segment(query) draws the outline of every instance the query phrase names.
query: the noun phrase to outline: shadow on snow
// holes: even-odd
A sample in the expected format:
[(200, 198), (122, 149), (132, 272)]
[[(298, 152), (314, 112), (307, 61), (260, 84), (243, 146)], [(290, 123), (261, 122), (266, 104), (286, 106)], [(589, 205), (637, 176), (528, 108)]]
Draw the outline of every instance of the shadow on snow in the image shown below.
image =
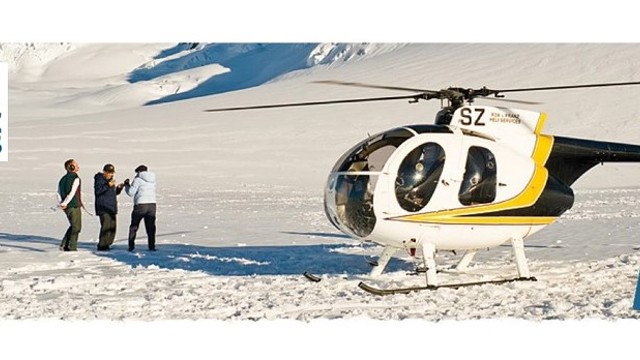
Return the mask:
[[(360, 275), (368, 274), (372, 268), (366, 261), (375, 259), (365, 256), (364, 252), (355, 254), (347, 254), (340, 251), (342, 249), (355, 249), (349, 244), (328, 244), (277, 246), (251, 246), (211, 247), (199, 245), (158, 243), (156, 252), (146, 251), (146, 242), (144, 238), (137, 241), (138, 248), (133, 253), (126, 250), (126, 240), (118, 240), (109, 252), (97, 252), (95, 243), (79, 242), (78, 248), (89, 251), (98, 256), (112, 259), (133, 267), (155, 267), (172, 270), (201, 271), (212, 275), (233, 276), (272, 275), (300, 275), (307, 271), (317, 274), (337, 274)], [(33, 235), (0, 233), (0, 246), (30, 251), (43, 252), (51, 250), (35, 247), (28, 244), (47, 244), (54, 247), (56, 252), (61, 239)], [(413, 265), (395, 258), (387, 266), (387, 271), (413, 270)], [(369, 248), (375, 245), (365, 244), (362, 249)], [(320, 236), (320, 233), (307, 233)]]
[[(111, 258), (134, 267), (140, 266), (144, 267), (155, 266), (166, 269), (179, 269), (193, 271), (201, 271), (214, 275), (237, 276), (262, 275), (300, 275), (307, 271), (317, 274), (341, 274), (358, 275), (369, 274), (371, 267), (362, 254), (345, 254), (337, 250), (350, 246), (345, 244), (317, 245), (209, 247), (198, 245), (172, 244), (159, 244), (156, 252), (137, 249), (133, 253), (123, 250), (114, 250), (107, 252), (96, 252), (97, 255)], [(410, 269), (411, 265), (399, 260), (393, 260), (387, 268), (391, 271), (406, 270)]]
[(151, 105), (233, 91), (258, 86), (289, 72), (309, 67), (308, 59), (310, 54), (318, 44), (290, 44), (284, 43), (248, 44), (208, 44), (199, 49), (193, 44), (179, 44), (163, 51), (156, 57), (157, 61), (167, 57), (172, 57), (152, 67), (140, 67), (129, 74), (128, 81), (132, 83), (151, 80), (164, 76), (212, 64), (218, 64), (232, 71), (213, 76), (192, 89), (163, 97), (149, 102), (145, 105)]
[(31, 246), (27, 246), (27, 244), (47, 244), (59, 246), (60, 242), (60, 239), (33, 235), (16, 234), (4, 233), (0, 233), (0, 247), (5, 247), (24, 250), (38, 252), (46, 252), (47, 250)]

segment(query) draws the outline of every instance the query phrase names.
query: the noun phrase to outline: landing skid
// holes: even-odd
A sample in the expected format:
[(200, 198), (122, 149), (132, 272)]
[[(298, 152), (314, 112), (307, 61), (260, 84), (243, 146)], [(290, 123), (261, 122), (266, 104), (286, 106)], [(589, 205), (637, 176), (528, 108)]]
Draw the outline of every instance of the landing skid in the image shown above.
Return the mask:
[(317, 282), (316, 283), (321, 281), (321, 278), (315, 275), (308, 272), (305, 272), (303, 273), (304, 277), (313, 282)]
[(492, 280), (472, 282), (465, 283), (419, 286), (402, 288), (388, 289), (382, 289), (371, 286), (363, 282), (358, 283), (358, 287), (372, 294), (381, 296), (385, 295), (406, 294), (413, 292), (428, 290), (436, 290), (440, 288), (448, 288), (457, 289), (463, 287), (468, 287), (489, 284), (501, 284), (519, 281), (537, 281), (536, 277), (519, 277), (517, 278)]

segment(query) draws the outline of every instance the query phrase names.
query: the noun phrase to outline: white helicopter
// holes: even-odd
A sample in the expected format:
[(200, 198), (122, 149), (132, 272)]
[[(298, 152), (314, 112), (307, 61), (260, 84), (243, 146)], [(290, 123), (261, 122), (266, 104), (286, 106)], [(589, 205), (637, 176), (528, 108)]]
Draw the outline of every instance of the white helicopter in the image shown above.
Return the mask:
[[(412, 254), (421, 253), (426, 275), (426, 286), (391, 289), (380, 289), (363, 283), (359, 285), (363, 290), (380, 295), (452, 287), (535, 279), (530, 273), (524, 251), (524, 239), (552, 223), (573, 205), (574, 195), (570, 186), (582, 175), (597, 164), (607, 162), (640, 162), (640, 146), (541, 134), (546, 118), (545, 113), (502, 107), (474, 106), (472, 101), (477, 97), (518, 103), (538, 104), (534, 102), (503, 99), (504, 93), (634, 85), (640, 82), (629, 82), (495, 90), (491, 89), (449, 88), (438, 91), (337, 81), (319, 81), (316, 83), (394, 90), (411, 91), (412, 95), (251, 106), (204, 110), (209, 111), (227, 111), (407, 99), (414, 103), (420, 100), (440, 99), (445, 106), (437, 113), (434, 125), (414, 125), (395, 128), (369, 137), (348, 150), (336, 163), (330, 173), (324, 193), (325, 212), (332, 225), (349, 236), (383, 245), (384, 249), (370, 273), (373, 277), (380, 275), (396, 252), (405, 250)], [(491, 248), (510, 242), (514, 254), (518, 277), (460, 284), (439, 284), (435, 257), (437, 250), (466, 251), (456, 266), (457, 271), (464, 272), (479, 249)], [(311, 280), (320, 281), (316, 276), (305, 274)]]

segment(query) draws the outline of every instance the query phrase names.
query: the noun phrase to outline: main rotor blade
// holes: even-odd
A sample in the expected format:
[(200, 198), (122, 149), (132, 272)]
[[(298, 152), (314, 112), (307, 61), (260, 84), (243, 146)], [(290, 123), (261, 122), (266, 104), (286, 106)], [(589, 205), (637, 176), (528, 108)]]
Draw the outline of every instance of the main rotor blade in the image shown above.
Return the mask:
[(207, 112), (238, 111), (239, 110), (268, 109), (273, 108), (296, 107), (303, 106), (326, 105), (333, 104), (350, 103), (367, 102), (382, 101), (406, 99), (411, 99), (415, 101), (422, 99), (426, 99), (426, 94), (413, 94), (413, 95), (378, 97), (366, 98), (350, 99), (336, 100), (290, 103), (265, 105), (247, 106), (211, 109), (203, 110)]
[(476, 99), (481, 100), (490, 100), (504, 102), (514, 103), (532, 105), (537, 105), (542, 104), (541, 102), (537, 102), (521, 100), (511, 99), (498, 98), (490, 97), (479, 97)]
[(419, 92), (424, 93), (435, 94), (439, 93), (438, 91), (423, 89), (412, 88), (391, 86), (384, 86), (376, 85), (354, 82), (348, 82), (332, 80), (321, 80), (319, 81), (312, 81), (312, 83), (323, 84), (327, 84), (338, 85), (359, 87), (366, 88), (370, 88), (392, 90), (406, 91), (415, 92)]
[(590, 84), (579, 85), (561, 86), (542, 87), (530, 88), (508, 89), (498, 90), (494, 90), (498, 93), (513, 92), (536, 91), (554, 90), (567, 89), (588, 88), (599, 87), (624, 86), (631, 85), (640, 85), (640, 82), (621, 82), (619, 83), (612, 83)]

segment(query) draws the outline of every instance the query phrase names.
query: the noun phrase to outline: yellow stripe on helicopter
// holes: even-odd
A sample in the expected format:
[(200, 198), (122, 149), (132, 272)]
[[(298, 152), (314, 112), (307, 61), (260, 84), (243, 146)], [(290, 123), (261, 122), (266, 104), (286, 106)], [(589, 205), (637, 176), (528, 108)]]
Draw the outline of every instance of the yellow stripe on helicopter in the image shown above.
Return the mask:
[(449, 216), (441, 213), (427, 214), (431, 215), (420, 220), (408, 220), (401, 218), (396, 218), (392, 220), (410, 221), (412, 222), (463, 225), (547, 225), (553, 223), (556, 219), (555, 217), (533, 216)]

